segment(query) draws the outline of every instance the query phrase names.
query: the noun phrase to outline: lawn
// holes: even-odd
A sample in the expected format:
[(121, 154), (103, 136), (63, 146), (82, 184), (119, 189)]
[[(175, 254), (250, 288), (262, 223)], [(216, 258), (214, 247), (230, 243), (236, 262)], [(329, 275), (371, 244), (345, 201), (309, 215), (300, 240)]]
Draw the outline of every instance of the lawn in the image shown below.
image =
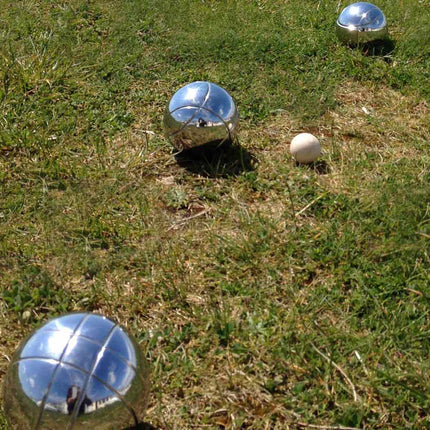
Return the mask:
[[(20, 339), (53, 316), (80, 310), (102, 313), (123, 325), (139, 342), (151, 365), (152, 389), (144, 428), (170, 429), (430, 429), (430, 0), (377, 1), (389, 21), (390, 44), (353, 48), (338, 44), (334, 30), (335, 19), (348, 2), (327, 0), (61, 0), (0, 0), (0, 384)], [(240, 113), (240, 130), (235, 144), (202, 155), (175, 154), (163, 131), (163, 112), (170, 98), (182, 85), (197, 80), (208, 80), (225, 88), (235, 100)], [(324, 154), (315, 165), (297, 165), (289, 155), (289, 141), (300, 132), (311, 132), (320, 139)], [(4, 415), (0, 409), (0, 428), (8, 429)]]

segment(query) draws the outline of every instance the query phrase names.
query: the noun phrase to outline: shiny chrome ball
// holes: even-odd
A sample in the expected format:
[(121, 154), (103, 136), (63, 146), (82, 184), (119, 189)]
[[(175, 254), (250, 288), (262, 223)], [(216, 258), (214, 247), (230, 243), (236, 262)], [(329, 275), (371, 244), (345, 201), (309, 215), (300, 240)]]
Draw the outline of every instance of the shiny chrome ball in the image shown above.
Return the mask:
[(184, 86), (173, 95), (165, 111), (164, 120), (164, 126), (167, 137), (178, 151), (185, 150), (213, 142), (221, 143), (228, 140), (232, 140), (237, 130), (238, 120), (238, 111), (232, 98), (224, 89), (210, 82), (197, 81)]
[(149, 393), (149, 370), (148, 365), (138, 345), (122, 328), (106, 317), (89, 313), (76, 313), (59, 317), (50, 321), (36, 331), (20, 345), (13, 358), (5, 378), (4, 393), (4, 409), (11, 428), (16, 430), (37, 429), (63, 430), (78, 429), (122, 429), (130, 425), (136, 425), (143, 418)]
[(384, 39), (388, 36), (388, 30), (386, 17), (380, 9), (371, 3), (363, 2), (357, 2), (346, 7), (340, 14), (336, 24), (336, 29), (337, 35), (340, 41), (349, 44), (359, 44)]

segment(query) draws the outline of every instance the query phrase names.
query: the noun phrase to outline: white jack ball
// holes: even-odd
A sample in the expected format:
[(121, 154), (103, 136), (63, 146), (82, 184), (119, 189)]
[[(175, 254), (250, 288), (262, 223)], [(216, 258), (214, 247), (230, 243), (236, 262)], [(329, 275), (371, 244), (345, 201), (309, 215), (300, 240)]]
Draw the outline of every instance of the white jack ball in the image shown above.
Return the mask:
[(295, 160), (300, 163), (311, 163), (317, 160), (321, 153), (321, 148), (319, 140), (313, 135), (309, 133), (300, 133), (292, 139), (290, 146), (290, 151)]

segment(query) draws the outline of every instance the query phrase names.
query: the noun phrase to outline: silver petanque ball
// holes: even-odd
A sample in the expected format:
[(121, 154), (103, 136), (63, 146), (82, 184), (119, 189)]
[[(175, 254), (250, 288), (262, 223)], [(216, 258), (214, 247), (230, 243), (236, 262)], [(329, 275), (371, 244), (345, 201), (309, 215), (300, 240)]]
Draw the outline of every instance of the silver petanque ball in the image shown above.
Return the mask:
[(336, 32), (339, 39), (343, 43), (355, 45), (368, 42), (385, 39), (388, 35), (388, 30), (386, 17), (380, 9), (371, 3), (363, 2), (357, 2), (346, 7), (340, 14), (336, 24)]
[(178, 151), (189, 149), (213, 142), (223, 143), (225, 141), (232, 140), (237, 130), (238, 122), (238, 111), (232, 98), (227, 91), (217, 85), (209, 82), (197, 81), (189, 84), (181, 88), (174, 94), (165, 110), (164, 119), (164, 126), (167, 137)]
[(62, 316), (51, 320), (34, 332), (30, 337), (23, 341), (15, 353), (5, 378), (4, 387), (4, 409), (9, 423), (12, 429), (55, 430), (88, 429), (96, 430), (119, 429), (136, 425), (141, 421), (144, 415), (149, 394), (149, 367), (137, 343), (118, 325), (106, 317), (90, 313), (76, 313)]

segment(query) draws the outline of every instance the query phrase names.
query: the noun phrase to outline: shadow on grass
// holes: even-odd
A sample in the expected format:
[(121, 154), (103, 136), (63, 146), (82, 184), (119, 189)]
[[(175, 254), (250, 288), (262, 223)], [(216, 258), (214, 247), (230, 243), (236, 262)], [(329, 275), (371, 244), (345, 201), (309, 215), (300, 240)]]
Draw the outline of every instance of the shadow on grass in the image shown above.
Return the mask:
[(302, 164), (296, 161), (295, 164), (298, 168), (298, 166), (309, 169), (314, 171), (318, 174), (320, 175), (324, 175), (330, 173), (330, 168), (326, 161), (322, 160), (319, 160), (314, 162), (306, 164)]
[(138, 425), (130, 427), (125, 428), (124, 430), (158, 430), (157, 428), (148, 423), (139, 423)]
[(383, 57), (387, 62), (391, 61), (390, 55), (393, 51), (395, 47), (395, 43), (389, 39), (379, 40), (371, 42), (364, 43), (359, 46), (364, 55), (372, 57), (373, 56)]
[(244, 172), (255, 170), (257, 161), (255, 156), (240, 145), (237, 139), (235, 141), (217, 142), (211, 142), (202, 146), (183, 151), (175, 155), (176, 160), (179, 165), (189, 171), (207, 177), (227, 177), (236, 176)]

